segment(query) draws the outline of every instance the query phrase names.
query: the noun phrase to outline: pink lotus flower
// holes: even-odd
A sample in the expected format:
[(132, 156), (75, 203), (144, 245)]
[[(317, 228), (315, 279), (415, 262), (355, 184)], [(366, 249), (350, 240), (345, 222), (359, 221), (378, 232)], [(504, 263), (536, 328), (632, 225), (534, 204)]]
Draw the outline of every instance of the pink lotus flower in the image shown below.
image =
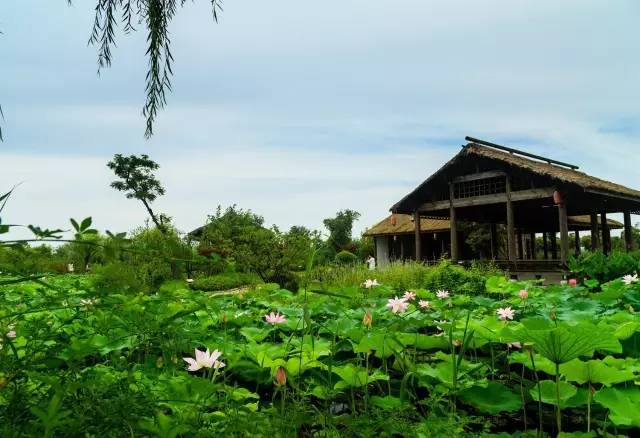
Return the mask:
[(450, 297), (450, 295), (448, 291), (444, 290), (438, 290), (436, 294), (437, 298), (444, 300), (445, 299)]
[(519, 342), (514, 342), (510, 343), (507, 343), (507, 347), (510, 349), (521, 349), (522, 347), (521, 343)]
[(428, 309), (430, 306), (430, 302), (425, 300), (420, 300), (419, 303), (418, 302), (420, 308), (424, 309)]
[(195, 348), (195, 359), (191, 358), (183, 358), (183, 360), (189, 364), (187, 371), (197, 371), (203, 368), (212, 368), (216, 369), (222, 368), (226, 365), (224, 362), (218, 361), (219, 357), (223, 354), (219, 351), (217, 349), (210, 353), (209, 349), (202, 351)]
[(17, 333), (13, 330), (12, 330), (5, 334), (9, 338), (15, 338), (17, 337)]
[(527, 290), (524, 289), (519, 291), (518, 296), (523, 300), (527, 299), (529, 296), (529, 294)]
[(403, 298), (398, 298), (396, 295), (396, 297), (388, 300), (388, 303), (386, 307), (387, 307), (394, 313), (402, 313), (406, 311), (408, 307), (408, 305), (407, 301)]
[(266, 315), (264, 315), (266, 322), (272, 325), (282, 324), (282, 323), (286, 322), (286, 318), (285, 316), (278, 313), (271, 312), (270, 314)]
[(501, 308), (497, 309), (497, 313), (500, 319), (506, 321), (507, 319), (512, 320), (515, 314), (515, 312), (511, 307), (507, 307), (505, 308)]
[(634, 283), (638, 282), (638, 275), (636, 274), (632, 275), (625, 275), (622, 279), (622, 280), (626, 285), (630, 285)]
[(415, 299), (416, 297), (416, 293), (412, 291), (406, 291), (403, 296), (403, 297), (406, 301), (410, 301)]
[(568, 281), (569, 286), (574, 287), (578, 286), (577, 285), (577, 280), (574, 278), (570, 279)]

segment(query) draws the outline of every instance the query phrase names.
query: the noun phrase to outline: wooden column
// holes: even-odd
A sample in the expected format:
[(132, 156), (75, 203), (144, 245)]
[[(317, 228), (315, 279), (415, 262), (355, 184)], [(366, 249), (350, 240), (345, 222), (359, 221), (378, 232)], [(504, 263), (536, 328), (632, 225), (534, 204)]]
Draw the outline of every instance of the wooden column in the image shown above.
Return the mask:
[(421, 240), (421, 233), (420, 216), (419, 211), (415, 210), (414, 213), (414, 218), (415, 240), (415, 255), (416, 261), (422, 261)]
[(548, 260), (549, 256), (548, 239), (548, 234), (546, 231), (542, 233), (543, 239), (543, 249), (544, 259), (547, 260)]
[(449, 183), (450, 205), (450, 230), (451, 238), (450, 236), (451, 250), (451, 260), (453, 263), (457, 263), (459, 258), (458, 251), (458, 241), (457, 224), (456, 211), (453, 205), (454, 195), (454, 187), (453, 183)]
[(511, 197), (511, 185), (509, 176), (507, 174), (505, 187), (506, 189), (506, 195), (507, 231), (507, 253), (509, 261), (516, 262), (516, 240), (515, 231), (514, 214), (513, 203)]
[(634, 250), (634, 242), (632, 233), (631, 214), (629, 210), (625, 210), (624, 213), (624, 227), (625, 243), (626, 251), (629, 252)]
[(536, 234), (534, 233), (530, 233), (529, 238), (530, 236), (530, 259), (534, 260), (535, 258), (536, 260)]
[(558, 259), (557, 242), (557, 238), (556, 233), (557, 232), (553, 231), (549, 233), (550, 241), (551, 253), (551, 257), (554, 261)]
[(498, 256), (498, 251), (497, 232), (497, 228), (495, 223), (491, 223), (490, 226), (490, 234), (491, 254), (491, 258), (495, 260)]
[(591, 250), (595, 252), (599, 249), (600, 245), (599, 241), (598, 224), (598, 218), (596, 213), (592, 212), (590, 215), (591, 225)]
[(523, 260), (525, 259), (524, 249), (523, 240), (524, 236), (521, 230), (517, 230), (518, 254), (518, 259)]
[(564, 266), (567, 263), (569, 255), (569, 245), (568, 222), (567, 209), (566, 204), (566, 200), (558, 204), (559, 220), (560, 236), (561, 262)]
[(581, 252), (581, 243), (579, 230), (575, 230), (574, 238), (575, 254), (576, 256), (580, 254)]
[(607, 219), (606, 212), (602, 211), (600, 215), (601, 217), (601, 221), (602, 243), (602, 249), (604, 254), (609, 254), (611, 250), (610, 238)]

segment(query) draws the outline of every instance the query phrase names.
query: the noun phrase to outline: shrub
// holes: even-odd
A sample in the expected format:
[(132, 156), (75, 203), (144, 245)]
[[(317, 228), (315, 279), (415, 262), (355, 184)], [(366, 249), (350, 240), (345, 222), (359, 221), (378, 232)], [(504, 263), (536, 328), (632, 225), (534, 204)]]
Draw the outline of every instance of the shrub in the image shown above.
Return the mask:
[(340, 265), (353, 265), (357, 263), (358, 259), (356, 255), (351, 252), (345, 250), (341, 250), (343, 251), (338, 252), (335, 257), (335, 262)]
[(121, 262), (114, 262), (101, 266), (94, 267), (94, 274), (92, 282), (94, 287), (99, 294), (137, 293), (143, 289), (143, 284), (136, 274), (136, 270), (129, 264)]
[(211, 291), (219, 291), (231, 289), (243, 286), (256, 284), (261, 282), (259, 278), (254, 274), (231, 272), (233, 273), (227, 273), (196, 279), (191, 284), (191, 288), (196, 290)]
[(588, 278), (596, 279), (601, 283), (608, 282), (625, 275), (635, 273), (638, 269), (638, 265), (640, 258), (640, 252), (634, 252), (630, 253), (622, 252), (615, 252), (607, 256), (600, 251), (596, 252), (585, 252), (576, 257), (572, 256), (569, 262), (569, 266), (572, 272), (580, 276), (584, 276)]

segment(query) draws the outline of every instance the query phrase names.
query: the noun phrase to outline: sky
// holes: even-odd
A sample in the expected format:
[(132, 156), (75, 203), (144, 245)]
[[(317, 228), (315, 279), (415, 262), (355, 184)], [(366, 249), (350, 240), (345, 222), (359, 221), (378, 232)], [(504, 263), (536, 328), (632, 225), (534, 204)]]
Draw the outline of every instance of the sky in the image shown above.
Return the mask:
[[(97, 74), (97, 48), (87, 45), (96, 0), (75, 0), (70, 8), (64, 0), (22, 0), (0, 3), (0, 104), (5, 115), (2, 124), (5, 140), (0, 145), (0, 192), (21, 183), (2, 215), (2, 223), (35, 224), (48, 228), (69, 228), (69, 218), (91, 216), (99, 230), (128, 231), (145, 222), (145, 208), (108, 187), (113, 177), (105, 163), (115, 154), (147, 154), (161, 165), (158, 174), (167, 192), (153, 207), (173, 218), (178, 229), (187, 232), (204, 223), (219, 205), (251, 209), (282, 229), (298, 224), (322, 230), (322, 220), (347, 207), (361, 212), (356, 234), (385, 217), (390, 207), (456, 153), (469, 135), (580, 165), (585, 172), (640, 189), (638, 150), (640, 135), (640, 56), (639, 2), (631, 0), (611, 2), (584, 0), (449, 0), (328, 0), (323, 2), (226, 0), (218, 24), (213, 23), (209, 0), (187, 1), (170, 26), (175, 61), (172, 93), (168, 97), (168, 107), (158, 115), (153, 138), (145, 140), (143, 116), (146, 37), (143, 26), (129, 36), (119, 33), (112, 67)], [(30, 235), (24, 228), (15, 228), (11, 236), (17, 238)]]

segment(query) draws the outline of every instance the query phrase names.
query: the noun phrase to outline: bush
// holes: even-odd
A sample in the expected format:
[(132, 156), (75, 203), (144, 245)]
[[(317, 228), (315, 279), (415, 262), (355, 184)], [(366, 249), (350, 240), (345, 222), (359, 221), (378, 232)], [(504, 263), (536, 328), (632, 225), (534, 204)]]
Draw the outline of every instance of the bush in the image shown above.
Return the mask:
[(441, 289), (448, 290), (456, 293), (473, 294), (480, 294), (485, 292), (485, 286), (487, 277), (486, 273), (481, 268), (475, 267), (467, 269), (461, 266), (451, 264), (449, 261), (442, 261), (441, 263), (429, 270), (425, 278), (423, 287), (433, 291)]
[(340, 265), (353, 265), (357, 263), (358, 259), (356, 255), (351, 252), (345, 250), (341, 250), (343, 251), (338, 252), (335, 257), (335, 262)]
[(571, 271), (575, 274), (589, 278), (596, 279), (601, 283), (608, 282), (628, 274), (632, 274), (637, 271), (640, 258), (640, 253), (636, 251), (631, 253), (621, 252), (614, 252), (608, 256), (604, 255), (601, 251), (596, 252), (585, 252), (576, 257), (571, 257), (569, 264)]
[(101, 266), (95, 267), (92, 283), (97, 292), (102, 295), (109, 294), (132, 293), (136, 293), (143, 290), (143, 284), (136, 274), (136, 270), (129, 264), (121, 262), (114, 262)]
[(222, 291), (248, 285), (253, 285), (261, 282), (259, 278), (253, 274), (232, 272), (234, 273), (226, 273), (194, 280), (191, 284), (191, 288), (196, 290), (211, 291)]

